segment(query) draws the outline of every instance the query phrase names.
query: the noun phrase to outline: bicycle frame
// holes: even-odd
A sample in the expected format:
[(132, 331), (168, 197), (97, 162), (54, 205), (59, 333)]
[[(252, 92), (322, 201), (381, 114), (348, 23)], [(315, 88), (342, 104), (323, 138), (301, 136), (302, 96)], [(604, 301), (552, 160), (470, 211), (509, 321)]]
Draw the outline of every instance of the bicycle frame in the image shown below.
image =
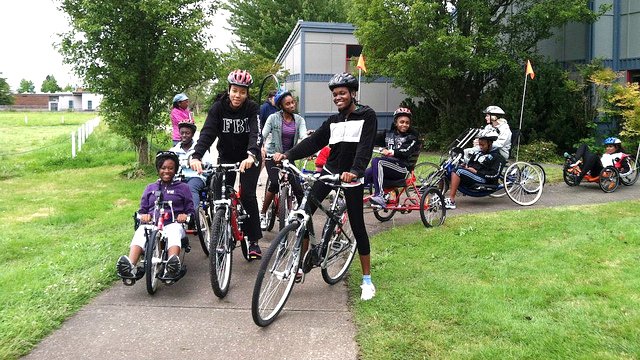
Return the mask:
[[(214, 177), (220, 175), (221, 182), (220, 186), (221, 194), (221, 198), (213, 201), (213, 209), (212, 213), (216, 213), (221, 207), (225, 212), (225, 219), (230, 223), (233, 237), (237, 243), (244, 240), (244, 234), (240, 226), (241, 225), (244, 214), (239, 215), (239, 210), (241, 207), (240, 194), (241, 188), (237, 193), (233, 186), (226, 186), (226, 173), (229, 171), (238, 171), (238, 164), (220, 164), (214, 167), (215, 171)], [(229, 195), (227, 198), (227, 191)]]

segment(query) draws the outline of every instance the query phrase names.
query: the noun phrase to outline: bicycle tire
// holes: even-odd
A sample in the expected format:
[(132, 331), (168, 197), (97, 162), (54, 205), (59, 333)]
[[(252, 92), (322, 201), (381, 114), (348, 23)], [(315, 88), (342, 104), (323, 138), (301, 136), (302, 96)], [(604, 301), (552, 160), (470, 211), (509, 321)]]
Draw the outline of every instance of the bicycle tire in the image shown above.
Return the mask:
[(211, 286), (214, 293), (218, 298), (224, 298), (227, 294), (229, 289), (232, 267), (233, 251), (230, 224), (225, 221), (225, 210), (221, 208), (217, 210), (212, 221), (212, 227), (209, 254), (209, 269)]
[(261, 327), (268, 326), (274, 321), (285, 305), (295, 284), (295, 279), (301, 257), (301, 245), (303, 232), (297, 230), (301, 225), (299, 221), (294, 221), (281, 230), (263, 255), (253, 291), (251, 311), (254, 323)]
[(145, 252), (144, 256), (145, 262), (144, 266), (146, 279), (146, 287), (148, 294), (153, 295), (157, 291), (159, 279), (159, 272), (162, 265), (161, 250), (160, 242), (162, 234), (157, 230), (153, 230), (147, 234), (149, 234), (145, 245)]
[(328, 226), (326, 231), (323, 236), (324, 255), (324, 259), (321, 265), (321, 271), (323, 279), (327, 284), (334, 285), (343, 279), (354, 258), (357, 244), (354, 237), (353, 237), (346, 210), (346, 203), (338, 209), (336, 213), (340, 214), (340, 218), (342, 225), (342, 231), (335, 221), (328, 219)]
[(200, 203), (195, 213), (196, 219), (196, 228), (198, 237), (205, 256), (209, 256), (210, 229), (211, 221), (206, 211)]
[(563, 166), (563, 179), (564, 181), (567, 185), (572, 187), (577, 185), (578, 184), (577, 179), (577, 175), (572, 172), (571, 169), (569, 162), (565, 161), (564, 165)]
[[(275, 224), (275, 220), (277, 212), (277, 207), (276, 209), (277, 203), (276, 196), (274, 196), (271, 203), (267, 209), (266, 216), (267, 220), (267, 224), (266, 231), (271, 231), (273, 228)], [(264, 198), (266, 198), (266, 195), (270, 186), (271, 182), (269, 178), (268, 177), (265, 186), (265, 194)]]
[(629, 172), (625, 174), (620, 174), (620, 181), (623, 185), (628, 186), (630, 186), (634, 184), (637, 180), (639, 175), (637, 162), (633, 156), (629, 156), (627, 161), (629, 162), (630, 172)]
[(278, 207), (278, 211), (279, 231), (282, 231), (286, 225), (286, 221), (290, 210), (293, 204), (293, 195), (290, 195), (291, 192), (289, 186), (283, 186), (279, 191), (278, 198), (279, 196)]
[[(395, 214), (396, 210), (392, 208), (385, 208), (373, 207), (373, 211), (375, 218), (381, 222), (389, 221)], [(390, 199), (389, 203), (393, 203), (398, 204), (399, 196), (399, 192), (397, 188), (395, 188), (388, 192)]]
[(428, 187), (422, 195), (420, 203), (420, 216), (424, 226), (428, 228), (442, 225), (446, 218), (446, 209), (444, 205), (444, 196), (436, 187)]

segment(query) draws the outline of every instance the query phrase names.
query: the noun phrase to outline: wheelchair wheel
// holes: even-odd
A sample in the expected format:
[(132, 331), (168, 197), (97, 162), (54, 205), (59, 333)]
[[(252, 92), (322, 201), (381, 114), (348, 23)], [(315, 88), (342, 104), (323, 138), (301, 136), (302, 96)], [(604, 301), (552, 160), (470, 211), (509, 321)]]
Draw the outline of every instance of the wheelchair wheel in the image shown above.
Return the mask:
[(500, 198), (506, 195), (506, 187), (504, 186), (504, 182), (503, 177), (498, 180), (498, 183), (503, 186), (500, 188), (494, 192), (488, 195), (491, 197), (496, 198)]
[(198, 237), (200, 241), (201, 246), (205, 255), (209, 256), (210, 227), (211, 221), (206, 210), (200, 204), (195, 214), (196, 216), (196, 226)]
[(503, 177), (503, 182), (507, 194), (511, 200), (520, 205), (525, 206), (532, 205), (539, 199), (542, 194), (544, 180), (542, 172), (538, 166), (530, 164), (526, 162), (516, 162), (508, 167)]
[(162, 233), (154, 229), (153, 231), (149, 232), (145, 246), (145, 251), (144, 258), (145, 262), (144, 266), (146, 278), (146, 284), (147, 292), (151, 295), (155, 294), (158, 286), (159, 278), (162, 265), (162, 256), (161, 241)]
[[(273, 228), (275, 223), (275, 216), (277, 212), (275, 197), (274, 198), (271, 203), (267, 210), (266, 214), (267, 222), (267, 226), (266, 230), (270, 232)], [(269, 178), (267, 178), (267, 181), (265, 185), (265, 198), (269, 187), (270, 187), (271, 182)]]
[(576, 186), (578, 183), (578, 179), (577, 181), (578, 176), (570, 166), (570, 163), (566, 160), (563, 166), (563, 179), (565, 183), (569, 186)]
[(446, 215), (446, 209), (444, 205), (444, 197), (440, 191), (433, 187), (429, 187), (422, 195), (420, 204), (420, 216), (425, 228), (441, 226), (444, 223)]
[[(384, 208), (374, 207), (373, 211), (375, 218), (381, 222), (384, 222), (389, 220), (393, 217), (397, 210)], [(388, 203), (391, 205), (394, 204), (398, 205), (399, 191), (396, 189), (391, 190), (384, 196), (388, 195), (389, 197)]]
[(620, 174), (620, 181), (623, 185), (628, 186), (633, 185), (637, 180), (639, 176), (638, 169), (636, 161), (633, 157), (630, 156), (626, 158), (630, 167), (630, 171), (629, 172), (624, 174)]
[(606, 193), (610, 193), (615, 191), (619, 187), (620, 178), (619, 173), (616, 168), (611, 166), (608, 166), (601, 170), (599, 177), (599, 185), (602, 191)]
[[(418, 184), (417, 187), (420, 188), (428, 185), (433, 186), (437, 188), (444, 194), (448, 189), (448, 183), (446, 180), (446, 176), (439, 176), (438, 174), (439, 166), (433, 163), (429, 162), (423, 162), (416, 165), (414, 169), (414, 173)], [(436, 177), (439, 177), (438, 181), (432, 180)], [(436, 184), (431, 184), (431, 182), (436, 182)]]

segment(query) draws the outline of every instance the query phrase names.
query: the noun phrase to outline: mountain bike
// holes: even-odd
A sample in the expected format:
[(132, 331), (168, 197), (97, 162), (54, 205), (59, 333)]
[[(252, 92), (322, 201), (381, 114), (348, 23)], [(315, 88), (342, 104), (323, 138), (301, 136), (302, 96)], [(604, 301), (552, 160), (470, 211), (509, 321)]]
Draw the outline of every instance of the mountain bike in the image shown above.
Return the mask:
[[(349, 226), (345, 203), (341, 194), (345, 185), (341, 184), (338, 175), (323, 175), (305, 174), (292, 163), (287, 160), (282, 160), (283, 169), (296, 177), (304, 180), (303, 186), (304, 194), (299, 207), (289, 213), (287, 226), (277, 235), (263, 257), (254, 287), (252, 299), (252, 318), (257, 325), (263, 327), (272, 323), (283, 308), (296, 282), (304, 280), (304, 275), (299, 273), (299, 268), (305, 274), (315, 267), (320, 267), (324, 281), (331, 285), (335, 284), (342, 280), (354, 258), (356, 247), (356, 242)], [(327, 208), (311, 194), (311, 186), (316, 181), (320, 181), (332, 187), (338, 194), (331, 200), (331, 205)], [(319, 243), (315, 244), (315, 237), (313, 232), (312, 215), (305, 210), (308, 200), (316, 205), (326, 216)], [(304, 237), (308, 232), (310, 240), (310, 248), (303, 257)]]

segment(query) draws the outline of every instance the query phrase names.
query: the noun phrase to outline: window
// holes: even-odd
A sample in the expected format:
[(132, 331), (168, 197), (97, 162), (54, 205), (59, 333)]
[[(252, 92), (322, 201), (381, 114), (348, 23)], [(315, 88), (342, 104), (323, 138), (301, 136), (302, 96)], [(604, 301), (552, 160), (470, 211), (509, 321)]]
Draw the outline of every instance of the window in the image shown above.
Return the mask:
[(345, 71), (349, 73), (353, 73), (357, 71), (357, 66), (358, 58), (362, 51), (362, 45), (346, 45), (346, 60)]
[(73, 100), (69, 100), (68, 104), (68, 108), (69, 110), (73, 110), (74, 108), (74, 104)]
[(87, 110), (91, 111), (92, 110), (93, 110), (92, 104), (92, 100), (88, 100), (87, 103)]
[(640, 83), (640, 70), (629, 70), (627, 76), (628, 83), (629, 82), (636, 83)]

